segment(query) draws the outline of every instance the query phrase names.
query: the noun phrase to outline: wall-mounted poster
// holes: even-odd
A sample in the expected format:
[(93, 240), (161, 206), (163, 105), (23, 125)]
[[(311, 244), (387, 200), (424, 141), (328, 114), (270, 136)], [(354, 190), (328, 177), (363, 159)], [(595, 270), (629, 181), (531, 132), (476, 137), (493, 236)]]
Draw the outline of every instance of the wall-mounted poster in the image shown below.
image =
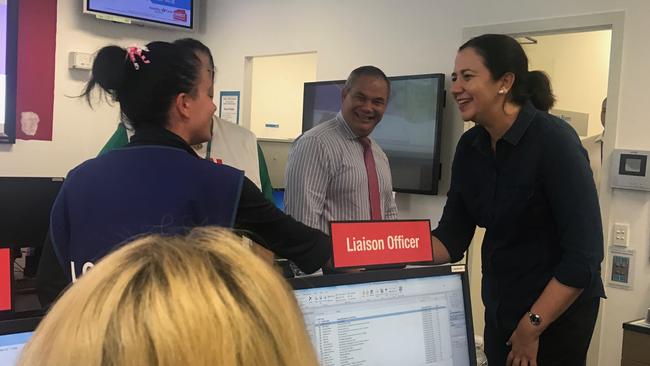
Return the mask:
[(220, 93), (219, 116), (220, 118), (224, 119), (236, 124), (239, 124), (239, 111), (240, 91), (223, 91)]
[(52, 140), (53, 114), (56, 33), (57, 1), (53, 0), (44, 1), (38, 0), (20, 0), (19, 5), (17, 76), (16, 101), (16, 138), (26, 140)]

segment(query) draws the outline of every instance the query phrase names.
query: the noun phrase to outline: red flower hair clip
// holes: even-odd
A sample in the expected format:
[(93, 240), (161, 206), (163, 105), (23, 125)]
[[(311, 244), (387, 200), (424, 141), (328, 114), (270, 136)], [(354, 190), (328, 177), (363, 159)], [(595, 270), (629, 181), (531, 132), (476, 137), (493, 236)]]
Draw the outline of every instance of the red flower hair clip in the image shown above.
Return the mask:
[(149, 64), (151, 60), (148, 60), (143, 52), (148, 52), (149, 50), (145, 47), (132, 46), (127, 48), (127, 56), (134, 66), (135, 70), (140, 70), (140, 65), (138, 59), (145, 64)]

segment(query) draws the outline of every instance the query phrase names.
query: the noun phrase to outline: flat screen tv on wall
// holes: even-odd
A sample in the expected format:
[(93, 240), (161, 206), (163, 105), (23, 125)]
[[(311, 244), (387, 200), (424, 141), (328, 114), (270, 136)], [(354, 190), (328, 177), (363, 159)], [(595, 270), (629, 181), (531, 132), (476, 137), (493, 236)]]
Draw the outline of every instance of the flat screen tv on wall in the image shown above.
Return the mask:
[(191, 30), (195, 29), (196, 9), (196, 0), (84, 0), (83, 9), (84, 13), (95, 15), (98, 18), (118, 22), (122, 21), (137, 24)]
[[(386, 111), (381, 121), (376, 127), (371, 136), (384, 150), (389, 160), (392, 175), (393, 191), (400, 192), (433, 195), (437, 194), (440, 175), (440, 138), (442, 115), (445, 100), (444, 81), (444, 74), (423, 74), (415, 75), (388, 77), (391, 82), (391, 93)], [(302, 131), (304, 132), (321, 123), (335, 117), (341, 107), (341, 94), (345, 80), (310, 82), (304, 84), (303, 115)]]
[(15, 143), (15, 125), (16, 91), (17, 41), (18, 19), (18, 0), (0, 0), (0, 143)]

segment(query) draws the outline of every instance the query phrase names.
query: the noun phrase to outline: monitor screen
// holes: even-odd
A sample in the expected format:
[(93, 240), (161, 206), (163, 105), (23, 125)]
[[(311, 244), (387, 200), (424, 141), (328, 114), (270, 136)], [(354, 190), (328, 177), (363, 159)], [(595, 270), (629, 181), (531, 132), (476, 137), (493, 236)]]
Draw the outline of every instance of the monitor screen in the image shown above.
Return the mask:
[(320, 364), (325, 366), (352, 365), (427, 365), (464, 366), (475, 365), (476, 361), (469, 294), (466, 275), (462, 273), (452, 273), (449, 266), (345, 274), (339, 275), (290, 279)]
[(279, 209), (284, 212), (285, 208), (284, 201), (284, 189), (273, 189), (273, 201), (276, 207)]
[(47, 235), (51, 208), (63, 182), (63, 178), (14, 177), (0, 177), (0, 226), (0, 244), (18, 247), (38, 247), (42, 245)]
[(16, 365), (21, 352), (27, 342), (28, 342), (41, 319), (39, 315), (38, 317), (33, 317), (20, 319), (4, 320), (0, 321), (0, 365), (12, 366)]
[(6, 0), (0, 0), (0, 128), (0, 133), (4, 132), (5, 115), (6, 93), (6, 86), (7, 70), (6, 66), (7, 60), (7, 19), (8, 5)]
[(8, 365), (6, 366), (16, 365), (21, 352), (26, 343), (27, 343), (33, 332), (23, 332), (17, 333), (4, 335), (0, 335), (0, 365)]
[(190, 29), (194, 28), (193, 23), (195, 15), (194, 12), (193, 0), (85, 0), (85, 6), (84, 11), (88, 13), (103, 15), (111, 15), (123, 17), (138, 21), (148, 22), (170, 26)]
[(0, 0), (0, 142), (15, 142), (15, 121), (16, 81), (17, 43), (18, 15), (18, 0)]
[[(421, 75), (390, 77), (391, 85), (391, 93), (386, 111), (382, 119), (371, 135), (383, 149), (389, 160), (394, 191), (410, 193), (437, 194), (440, 175), (440, 130), (444, 100), (444, 74), (427, 74)], [(341, 106), (341, 93), (345, 80), (305, 83), (304, 88), (303, 115), (303, 133), (322, 122), (335, 118)]]

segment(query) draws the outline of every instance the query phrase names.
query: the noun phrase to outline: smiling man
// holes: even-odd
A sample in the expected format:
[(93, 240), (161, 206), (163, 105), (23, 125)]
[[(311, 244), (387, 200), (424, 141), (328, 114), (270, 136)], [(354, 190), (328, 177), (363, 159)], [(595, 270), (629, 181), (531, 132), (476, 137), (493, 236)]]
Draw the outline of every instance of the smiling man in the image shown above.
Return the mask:
[(348, 78), (342, 91), (342, 103), (341, 110), (334, 119), (322, 123), (300, 136), (294, 143), (287, 163), (285, 202), (287, 213), (307, 225), (329, 233), (329, 222), (335, 220), (377, 220), (397, 218), (397, 211), (392, 192), (392, 185), (388, 159), (382, 150), (369, 135), (381, 120), (386, 109), (390, 93), (390, 82), (381, 70), (373, 66), (363, 66), (354, 70)]

